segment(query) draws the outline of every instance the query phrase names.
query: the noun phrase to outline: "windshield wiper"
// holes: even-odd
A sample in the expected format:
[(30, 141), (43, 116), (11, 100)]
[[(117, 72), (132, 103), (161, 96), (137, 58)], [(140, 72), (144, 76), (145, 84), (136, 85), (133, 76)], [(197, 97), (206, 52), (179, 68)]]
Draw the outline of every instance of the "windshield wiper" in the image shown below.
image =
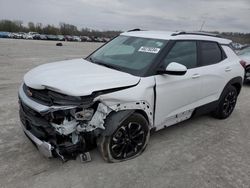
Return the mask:
[(119, 67), (108, 64), (100, 62), (95, 62), (96, 64), (109, 68), (117, 70), (121, 70)]
[(89, 57), (88, 60), (93, 63), (95, 63), (95, 60), (91, 57)]
[(89, 59), (91, 62), (105, 67), (117, 70), (121, 70), (119, 67), (112, 65), (101, 62), (94, 60), (91, 56)]

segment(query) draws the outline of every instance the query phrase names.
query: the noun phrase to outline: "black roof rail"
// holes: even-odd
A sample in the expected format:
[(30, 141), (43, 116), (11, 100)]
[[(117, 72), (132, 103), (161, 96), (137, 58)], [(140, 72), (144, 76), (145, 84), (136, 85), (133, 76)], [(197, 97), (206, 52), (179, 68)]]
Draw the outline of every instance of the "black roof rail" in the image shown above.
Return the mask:
[(222, 37), (218, 34), (209, 33), (203, 32), (188, 32), (180, 31), (182, 32), (177, 32), (172, 34), (171, 36), (184, 35), (197, 35), (206, 36), (217, 37), (221, 38)]
[(187, 34), (186, 33), (185, 31), (178, 31), (180, 32), (176, 32), (172, 34), (171, 35), (171, 36), (175, 36), (183, 34)]
[(137, 28), (134, 29), (126, 31), (128, 32), (141, 31), (143, 31), (141, 29)]

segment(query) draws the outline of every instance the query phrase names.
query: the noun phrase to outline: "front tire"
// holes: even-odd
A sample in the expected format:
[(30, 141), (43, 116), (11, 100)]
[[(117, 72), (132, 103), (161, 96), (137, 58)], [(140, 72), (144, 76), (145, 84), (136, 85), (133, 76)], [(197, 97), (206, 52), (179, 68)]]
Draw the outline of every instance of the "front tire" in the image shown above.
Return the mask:
[(97, 139), (97, 144), (100, 152), (104, 160), (111, 162), (119, 162), (127, 160), (134, 158), (138, 156), (143, 152), (147, 145), (150, 135), (149, 125), (147, 121), (144, 116), (138, 113), (127, 114), (127, 117), (123, 118), (126, 113), (125, 110), (117, 113), (113, 114), (109, 117), (106, 120), (105, 126), (106, 128)]
[(220, 119), (225, 119), (229, 117), (233, 111), (235, 107), (237, 101), (238, 93), (235, 87), (231, 85), (224, 90), (220, 98), (218, 107), (216, 109), (212, 114), (215, 118)]

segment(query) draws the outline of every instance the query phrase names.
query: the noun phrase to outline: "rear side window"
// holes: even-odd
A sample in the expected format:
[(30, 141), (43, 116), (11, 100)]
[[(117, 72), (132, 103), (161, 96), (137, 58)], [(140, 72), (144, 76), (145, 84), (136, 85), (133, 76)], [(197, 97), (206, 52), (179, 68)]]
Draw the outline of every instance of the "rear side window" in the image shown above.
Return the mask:
[(201, 42), (200, 44), (201, 56), (201, 60), (202, 66), (210, 65), (215, 64), (223, 60), (223, 55), (221, 50), (217, 43), (213, 42)]

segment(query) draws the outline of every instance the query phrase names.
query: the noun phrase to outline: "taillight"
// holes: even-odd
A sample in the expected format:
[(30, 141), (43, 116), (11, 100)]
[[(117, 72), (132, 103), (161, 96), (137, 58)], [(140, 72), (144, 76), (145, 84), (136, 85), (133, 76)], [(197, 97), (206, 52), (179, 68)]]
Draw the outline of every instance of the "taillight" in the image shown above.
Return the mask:
[(244, 69), (246, 66), (246, 62), (242, 60), (241, 59), (240, 63)]

